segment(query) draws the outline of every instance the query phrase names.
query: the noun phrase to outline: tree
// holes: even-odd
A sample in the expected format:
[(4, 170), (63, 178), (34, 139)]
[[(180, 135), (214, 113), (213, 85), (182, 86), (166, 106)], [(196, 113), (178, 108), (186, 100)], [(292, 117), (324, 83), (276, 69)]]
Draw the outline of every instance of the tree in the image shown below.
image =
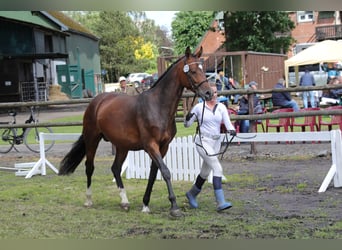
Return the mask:
[(209, 11), (181, 11), (176, 13), (176, 17), (171, 24), (172, 30), (172, 35), (174, 42), (174, 47), (176, 54), (183, 54), (186, 47), (189, 46), (193, 48), (197, 46), (205, 32), (210, 29), (210, 25), (213, 20), (214, 16), (213, 17), (213, 12)]
[(226, 38), (226, 51), (252, 51), (276, 53), (285, 53), (289, 50), (290, 46), (293, 42), (293, 38), (291, 37), (290, 32), (295, 26), (295, 25), (290, 19), (286, 12), (274, 11), (255, 11), (247, 12), (238, 11), (236, 12), (224, 12), (224, 23)]
[(110, 82), (116, 81), (120, 75), (126, 75), (133, 72), (156, 72), (157, 68), (157, 57), (160, 55), (158, 49), (163, 46), (170, 46), (170, 41), (164, 32), (159, 27), (155, 25), (154, 21), (146, 18), (145, 12), (129, 11), (131, 12), (109, 11), (67, 11), (66, 13), (74, 19), (93, 32), (96, 36), (100, 38), (100, 47), (101, 67), (108, 72), (106, 80)]

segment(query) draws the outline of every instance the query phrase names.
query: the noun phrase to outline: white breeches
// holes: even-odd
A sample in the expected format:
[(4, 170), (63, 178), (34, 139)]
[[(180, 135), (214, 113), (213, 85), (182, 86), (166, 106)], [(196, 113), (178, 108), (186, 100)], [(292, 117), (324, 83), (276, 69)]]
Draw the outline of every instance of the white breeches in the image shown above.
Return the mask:
[(221, 140), (219, 139), (215, 139), (205, 136), (201, 135), (203, 136), (196, 135), (195, 144), (196, 142), (196, 147), (197, 151), (203, 160), (203, 163), (201, 168), (200, 175), (203, 179), (207, 179), (209, 175), (211, 170), (213, 171), (213, 176), (217, 176), (221, 177), (223, 175), (221, 163), (220, 163), (217, 155), (214, 155), (220, 152), (219, 151), (221, 147)]

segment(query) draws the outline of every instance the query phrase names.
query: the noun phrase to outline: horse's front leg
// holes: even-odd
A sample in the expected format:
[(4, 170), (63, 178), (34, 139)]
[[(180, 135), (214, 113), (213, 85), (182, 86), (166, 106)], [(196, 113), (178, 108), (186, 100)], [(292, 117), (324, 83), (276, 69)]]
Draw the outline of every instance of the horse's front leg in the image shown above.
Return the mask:
[(163, 178), (166, 183), (168, 190), (169, 195), (169, 199), (171, 203), (170, 215), (174, 217), (178, 217), (182, 216), (182, 214), (176, 202), (176, 197), (173, 191), (173, 190), (171, 182), (171, 174), (165, 163), (164, 163), (161, 155), (159, 154), (154, 154), (156, 155), (151, 155), (152, 161), (151, 169), (148, 183), (144, 197), (144, 206), (148, 207), (148, 202), (149, 204), (150, 197), (152, 190), (153, 185), (156, 178), (158, 167), (160, 170)]
[(123, 163), (127, 156), (128, 152), (129, 151), (126, 151), (122, 152), (121, 150), (117, 150), (116, 154), (115, 159), (111, 168), (113, 174), (118, 188), (119, 190), (119, 194), (121, 198), (121, 202), (120, 205), (124, 210), (128, 211), (130, 206), (129, 203), (127, 196), (126, 191), (124, 188), (123, 182), (121, 176), (121, 172)]

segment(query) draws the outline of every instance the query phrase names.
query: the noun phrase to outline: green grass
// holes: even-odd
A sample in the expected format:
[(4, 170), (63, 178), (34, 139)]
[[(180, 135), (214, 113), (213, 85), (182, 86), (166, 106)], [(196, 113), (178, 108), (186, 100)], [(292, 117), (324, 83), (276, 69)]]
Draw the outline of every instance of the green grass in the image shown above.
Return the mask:
[[(81, 133), (82, 129), (82, 126), (66, 126), (64, 127), (53, 127), (54, 134), (55, 133)], [(57, 123), (61, 123), (74, 122), (78, 122), (82, 121), (83, 117), (83, 115), (75, 115), (77, 116), (63, 117), (65, 118), (52, 119), (46, 122)]]
[[(193, 135), (195, 132), (197, 124), (195, 123), (190, 127), (189, 128), (185, 128), (183, 124), (184, 123), (178, 122), (176, 124), (177, 128), (177, 132), (176, 136), (179, 137), (187, 136), (189, 135)], [(66, 126), (64, 127), (53, 127), (54, 134), (55, 133), (81, 133), (82, 129), (82, 126)], [(82, 121), (83, 116), (81, 115), (76, 115), (78, 116), (73, 116), (69, 117), (54, 119), (48, 121), (46, 122), (56, 123), (75, 122)]]
[[(270, 192), (280, 195), (290, 195), (293, 190), (276, 188), (272, 189), (257, 189), (260, 178), (250, 173), (235, 174), (231, 176), (228, 183), (223, 186), (230, 200), (234, 205), (232, 209), (221, 213), (216, 212), (212, 185), (207, 183), (203, 187), (202, 191), (198, 198), (200, 209), (190, 209), (183, 194), (192, 186), (191, 182), (179, 181), (172, 181), (178, 204), (184, 216), (178, 219), (171, 219), (169, 215), (170, 203), (167, 196), (167, 189), (164, 181), (156, 180), (153, 191), (150, 204), (151, 214), (145, 214), (141, 212), (143, 196), (147, 180), (134, 179), (124, 180), (131, 207), (129, 212), (121, 211), (119, 194), (110, 174), (107, 165), (102, 159), (98, 159), (92, 185), (94, 206), (90, 208), (86, 208), (82, 205), (85, 200), (85, 182), (84, 169), (80, 166), (71, 176), (57, 176), (49, 170), (46, 176), (35, 176), (28, 180), (22, 177), (17, 177), (11, 172), (2, 172), (0, 176), (1, 209), (0, 218), (0, 239), (304, 239), (308, 238), (325, 239), (340, 239), (341, 222), (327, 223), (327, 216), (319, 212), (316, 217), (311, 213), (301, 216), (285, 217), (288, 213), (274, 201), (271, 212), (264, 207), (262, 195), (266, 192)], [(248, 192), (255, 192), (255, 198), (244, 200), (240, 195)], [(59, 159), (51, 159), (52, 163)]]
[[(187, 128), (184, 127), (182, 122), (177, 122), (176, 124), (177, 128), (177, 132), (176, 137), (181, 137), (191, 135), (195, 134), (197, 123), (194, 123), (191, 127)], [(80, 133), (82, 130), (82, 126), (67, 126), (65, 127), (54, 127), (53, 129), (55, 133)], [(49, 122), (71, 122), (82, 121), (82, 115), (77, 115), (79, 116), (73, 116), (64, 118), (60, 118), (47, 121)], [(295, 127), (293, 132), (301, 132), (301, 128), (299, 127)], [(260, 124), (258, 124), (258, 131), (262, 133), (262, 128)], [(329, 117), (327, 116), (323, 116), (323, 120), (328, 121)], [(298, 118), (297, 121), (299, 122), (303, 122), (304, 118)], [(334, 125), (332, 129), (339, 129), (338, 125)], [(323, 131), (327, 131), (327, 127), (323, 127)], [(263, 120), (264, 127), (266, 126), (264, 121)], [(307, 126), (306, 130), (309, 131), (309, 129)], [(274, 129), (272, 130), (270, 131), (274, 131)]]

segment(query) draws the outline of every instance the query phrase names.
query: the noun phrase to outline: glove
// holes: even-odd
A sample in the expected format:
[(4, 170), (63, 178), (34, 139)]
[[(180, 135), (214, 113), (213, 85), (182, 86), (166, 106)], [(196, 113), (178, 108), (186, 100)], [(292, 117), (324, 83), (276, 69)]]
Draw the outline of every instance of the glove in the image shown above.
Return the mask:
[(188, 121), (192, 118), (192, 117), (194, 114), (189, 112), (186, 116), (185, 118), (187, 122)]
[(231, 136), (236, 136), (236, 130), (230, 130), (229, 133)]

